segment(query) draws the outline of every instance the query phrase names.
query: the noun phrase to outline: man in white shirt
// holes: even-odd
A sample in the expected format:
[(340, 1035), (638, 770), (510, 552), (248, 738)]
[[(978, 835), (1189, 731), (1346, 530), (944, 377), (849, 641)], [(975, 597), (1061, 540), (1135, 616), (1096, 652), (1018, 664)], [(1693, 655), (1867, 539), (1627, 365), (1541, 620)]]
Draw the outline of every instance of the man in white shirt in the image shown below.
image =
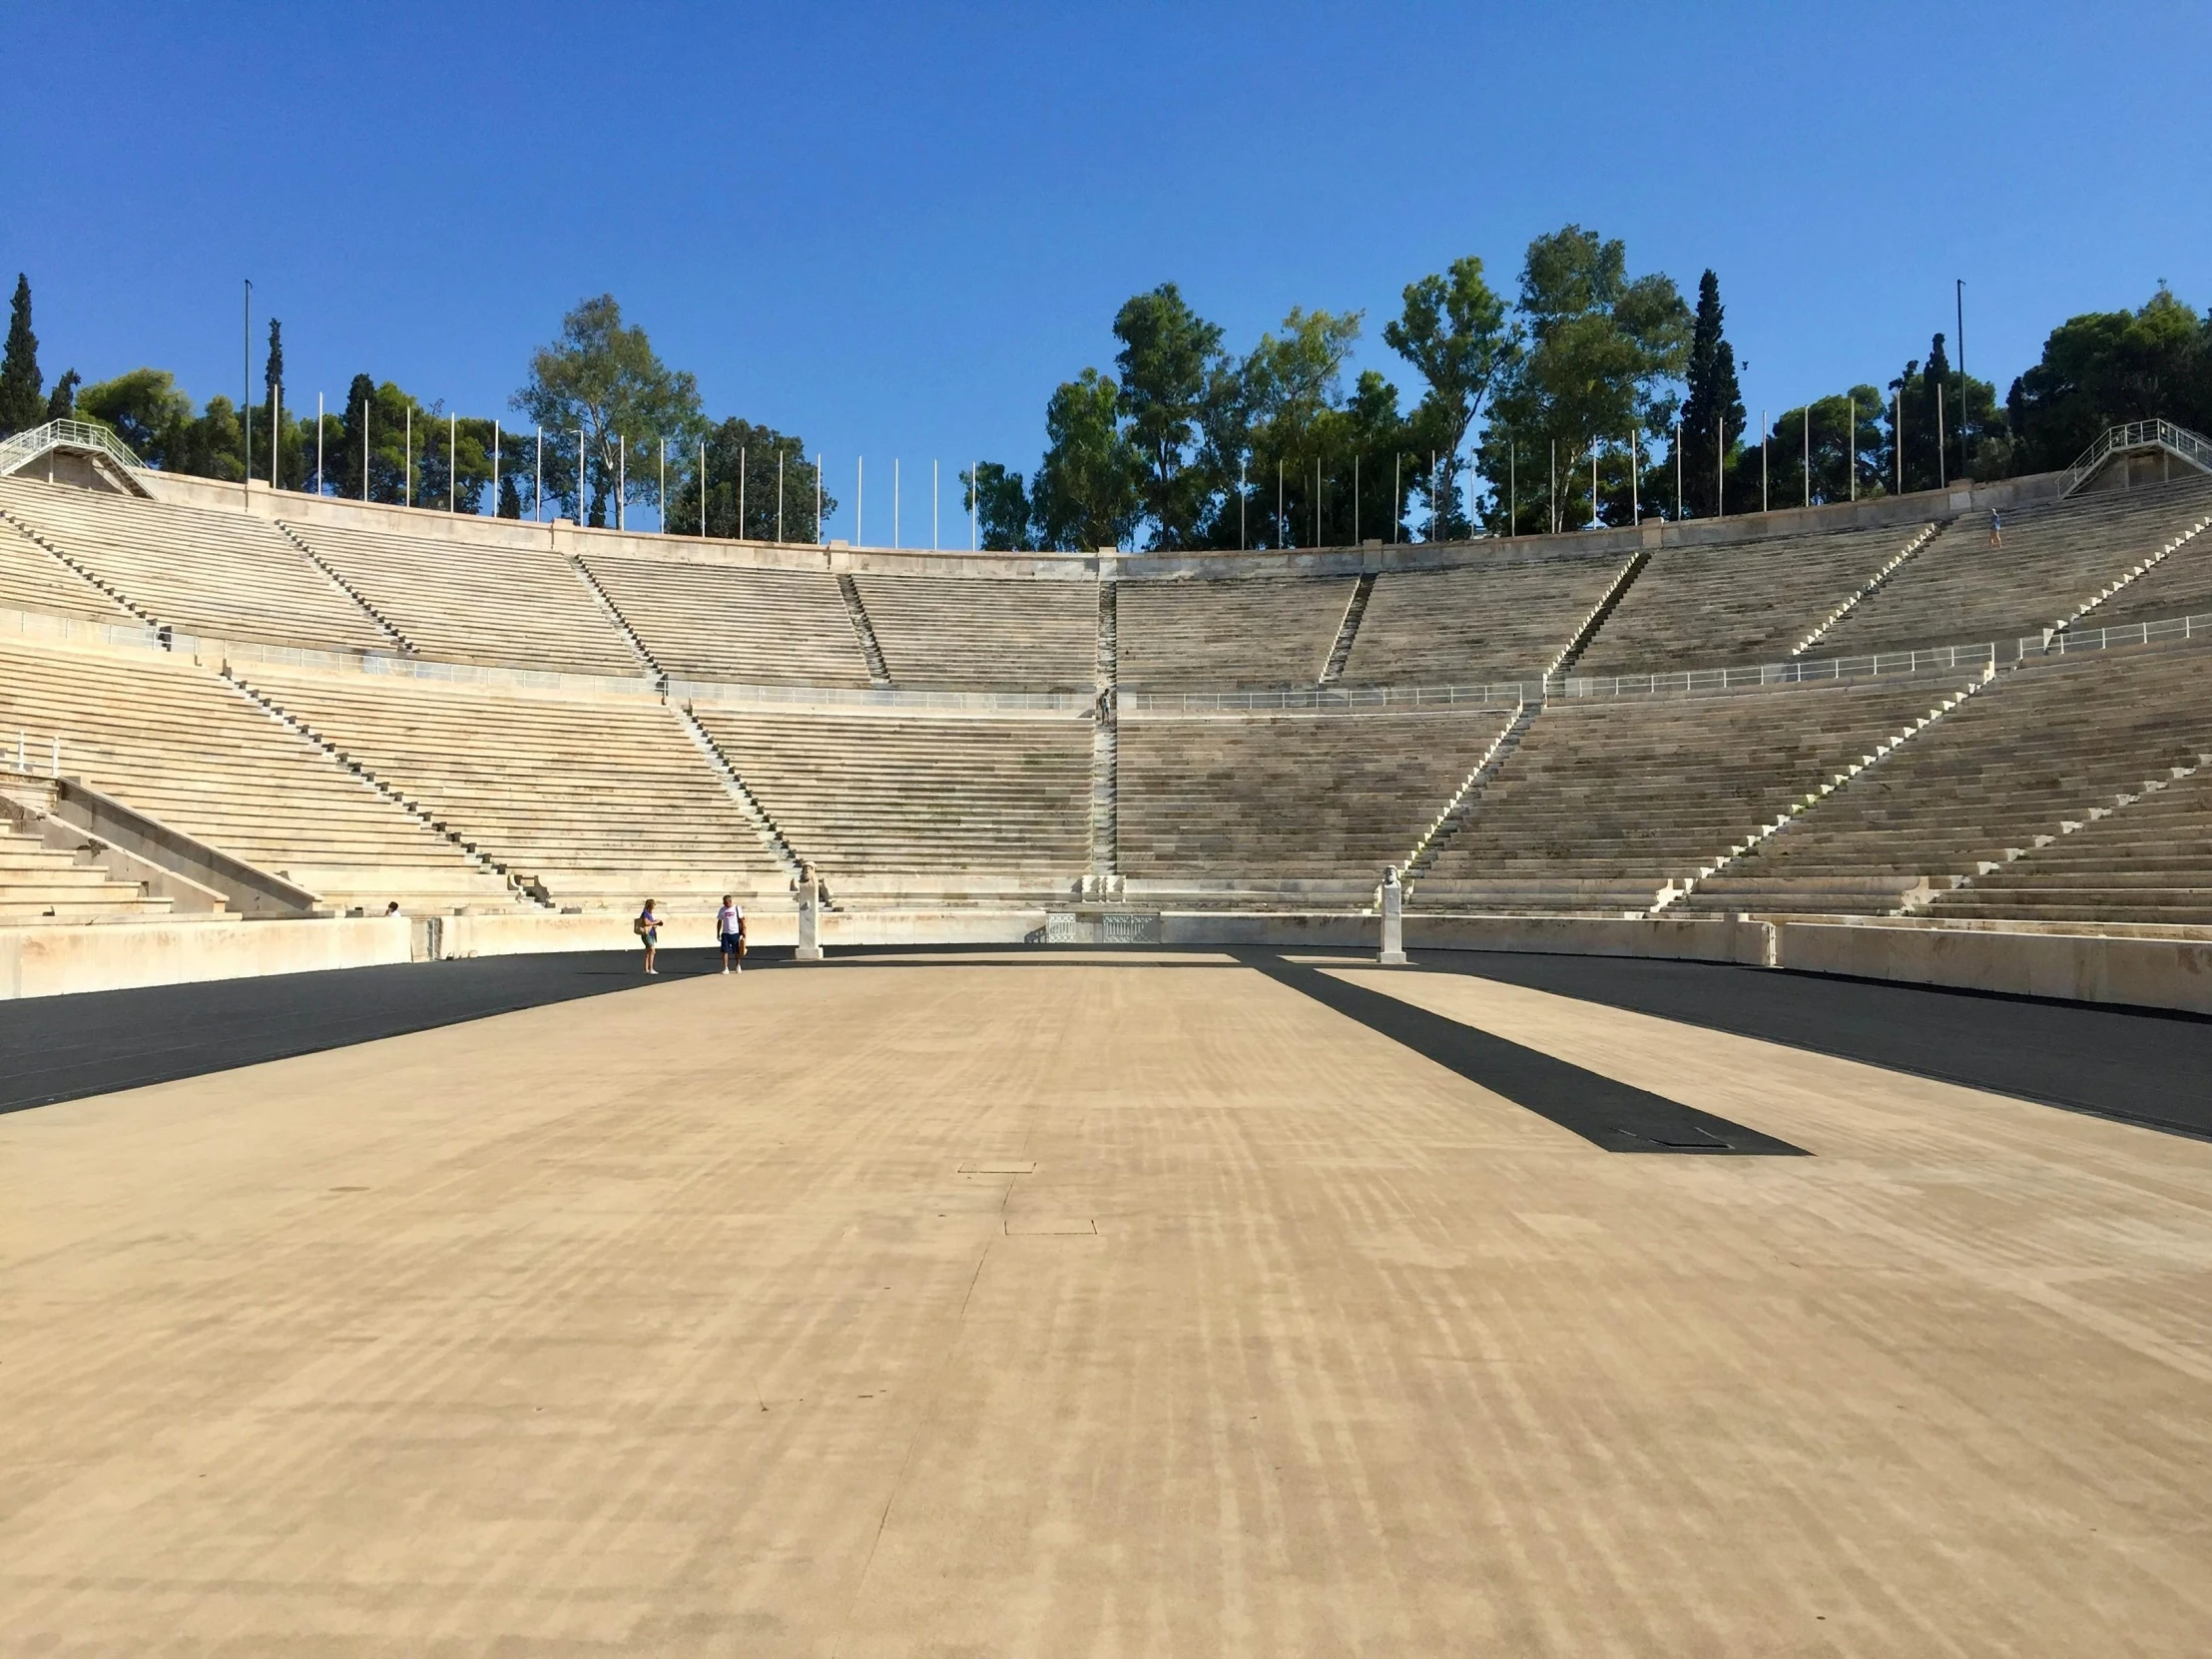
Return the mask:
[(742, 958), (745, 952), (745, 917), (743, 909), (730, 894), (724, 894), (717, 915), (717, 929), (723, 955), (723, 972), (742, 971)]

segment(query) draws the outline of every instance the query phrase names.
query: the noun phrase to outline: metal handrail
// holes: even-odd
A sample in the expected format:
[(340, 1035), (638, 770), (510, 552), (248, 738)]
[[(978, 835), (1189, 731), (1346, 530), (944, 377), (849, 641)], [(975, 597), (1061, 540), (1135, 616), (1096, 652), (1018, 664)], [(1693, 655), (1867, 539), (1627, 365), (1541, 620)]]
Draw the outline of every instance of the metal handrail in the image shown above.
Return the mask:
[(2159, 418), (2118, 424), (2107, 428), (2061, 476), (2059, 497), (2068, 496), (2112, 454), (2131, 449), (2158, 446), (2168, 447), (2212, 473), (2212, 443), (2197, 433)]
[(8, 473), (47, 449), (62, 445), (97, 450), (125, 467), (135, 470), (148, 470), (145, 464), (105, 426), (73, 418), (60, 418), (16, 434), (0, 443), (0, 476)]

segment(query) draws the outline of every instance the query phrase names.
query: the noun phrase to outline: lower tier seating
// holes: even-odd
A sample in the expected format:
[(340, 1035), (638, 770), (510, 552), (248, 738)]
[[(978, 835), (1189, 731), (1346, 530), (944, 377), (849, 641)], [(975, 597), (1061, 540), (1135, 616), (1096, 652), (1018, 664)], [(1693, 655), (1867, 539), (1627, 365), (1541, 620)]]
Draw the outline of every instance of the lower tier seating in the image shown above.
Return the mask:
[(333, 907), (382, 909), (393, 898), (409, 909), (474, 905), (511, 908), (514, 902), (504, 882), (213, 672), (162, 652), (55, 648), (0, 640), (0, 734), (27, 733), (35, 750), (59, 738), (61, 772), (180, 831), (308, 889)]
[(1400, 863), (1513, 717), (1509, 708), (1409, 714), (1237, 717), (1124, 717), (1117, 732), (1119, 868), (1131, 881), (1257, 882), (1313, 880), (1377, 882), (1386, 864)]
[(1999, 676), (1978, 694), (1699, 889), (1688, 902), (1695, 908), (1882, 912), (1899, 906), (1926, 881), (1938, 891), (2058, 830), (2059, 822), (2112, 806), (2112, 798), (2212, 750), (2212, 650), (2104, 653), (2034, 662)]
[(1959, 691), (1961, 682), (1919, 679), (1755, 691), (1712, 696), (1553, 701), (1481, 789), (1462, 829), (1446, 843), (1417, 889), (1422, 906), (1618, 910), (1650, 908), (1664, 886), (1696, 874)]
[(476, 683), (455, 683), (366, 674), (324, 674), (252, 666), (239, 672), (251, 686), (511, 873), (540, 886), (559, 908), (624, 908), (647, 896), (692, 905), (726, 890), (782, 890), (782, 868), (673, 712), (652, 696), (563, 697)]
[(856, 882), (874, 879), (913, 890), (959, 887), (1065, 888), (1081, 877), (1089, 861), (1092, 726), (1088, 718), (975, 718), (925, 715), (906, 710), (823, 711), (719, 706), (701, 701), (693, 712), (795, 850), (822, 869), (835, 892), (855, 892)]
[(2212, 752), (2162, 778), (2145, 781), (2128, 801), (2111, 803), (2107, 816), (2068, 821), (2077, 827), (1963, 887), (1937, 897), (1930, 913), (1941, 918), (2042, 921), (2212, 924)]

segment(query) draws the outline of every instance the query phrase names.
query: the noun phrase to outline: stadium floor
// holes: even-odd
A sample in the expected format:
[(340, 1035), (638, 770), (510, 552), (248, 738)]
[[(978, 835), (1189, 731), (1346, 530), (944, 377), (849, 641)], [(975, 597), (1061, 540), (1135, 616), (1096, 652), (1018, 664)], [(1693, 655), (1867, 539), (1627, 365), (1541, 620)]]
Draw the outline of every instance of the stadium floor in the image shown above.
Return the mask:
[[(0, 1116), (0, 1651), (961, 1653), (2199, 1653), (2212, 1608), (2212, 1144), (1730, 1030), (1713, 987), (1787, 977), (1597, 974), (1531, 957), (1411, 974), (1315, 957), (881, 952), (815, 969), (665, 978), (638, 995), (591, 995), (585, 960), (541, 958), (538, 1006), (519, 979), (396, 977), (373, 1018), (430, 1023), (411, 986), (510, 1011), (341, 1045)], [(1596, 1083), (1637, 1112), (1671, 1107), (1811, 1156), (1619, 1156), (1566, 1117)], [(2001, 1049), (2002, 1023), (2136, 1038), (2178, 1079), (2203, 1022), (2064, 1026), (2062, 1006), (1958, 997), (1990, 1018), (1959, 1050)], [(140, 1033), (142, 1072), (195, 1027), (191, 998), (110, 1006)], [(1886, 988), (1823, 981), (1850, 1019), (1882, 1018)], [(203, 1005), (200, 1062), (232, 1052)]]

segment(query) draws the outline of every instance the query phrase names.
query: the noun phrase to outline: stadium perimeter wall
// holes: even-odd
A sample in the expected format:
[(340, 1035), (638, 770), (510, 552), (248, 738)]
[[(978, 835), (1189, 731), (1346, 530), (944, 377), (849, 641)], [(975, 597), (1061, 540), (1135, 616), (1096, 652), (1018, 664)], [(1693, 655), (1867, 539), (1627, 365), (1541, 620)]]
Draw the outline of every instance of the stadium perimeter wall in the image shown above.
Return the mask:
[(739, 542), (687, 536), (449, 514), (433, 508), (382, 505), (148, 471), (140, 476), (157, 499), (306, 524), (323, 523), (445, 539), (462, 549), (469, 545), (673, 561), (860, 573), (1093, 580), (1277, 574), (1342, 575), (1483, 563), (1725, 545), (1786, 535), (1912, 525), (2056, 499), (2064, 477), (2057, 472), (1850, 502), (1673, 522), (1651, 520), (1639, 526), (1464, 541), (1240, 553), (976, 553), (822, 544)]
[[(2127, 935), (2024, 924), (1998, 928), (1874, 919), (1601, 918), (1413, 915), (1404, 918), (1407, 949), (1588, 954), (1715, 962), (2212, 1015), (2212, 939), (2196, 936)], [(627, 917), (618, 915), (468, 916), (170, 921), (0, 928), (0, 1000), (473, 955), (636, 948)], [(1378, 920), (1359, 913), (1167, 912), (1161, 916), (1161, 942), (1167, 946), (1369, 951), (1378, 945)], [(955, 944), (1022, 945), (1045, 928), (1044, 909), (832, 911), (822, 918), (824, 943), (843, 947)], [(781, 910), (754, 915), (750, 936), (762, 945), (788, 945), (796, 940), (796, 916)], [(676, 914), (662, 937), (672, 949), (711, 946), (704, 917)]]

